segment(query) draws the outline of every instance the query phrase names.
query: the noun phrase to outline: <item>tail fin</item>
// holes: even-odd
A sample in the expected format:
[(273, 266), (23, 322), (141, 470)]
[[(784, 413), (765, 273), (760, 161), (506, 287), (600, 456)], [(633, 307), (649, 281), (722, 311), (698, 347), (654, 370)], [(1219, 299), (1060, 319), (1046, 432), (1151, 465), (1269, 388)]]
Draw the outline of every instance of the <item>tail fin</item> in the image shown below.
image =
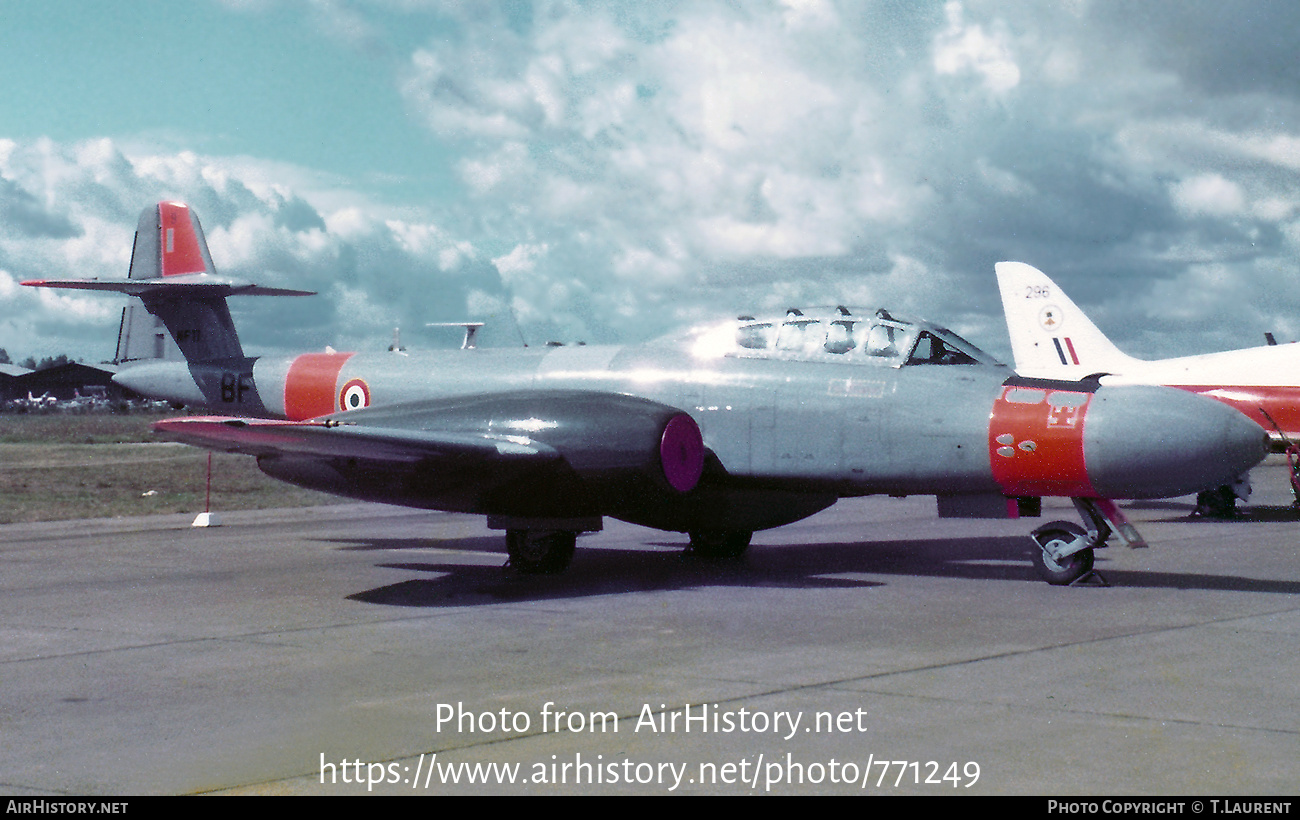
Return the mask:
[(1097, 374), (1126, 372), (1137, 361), (1120, 351), (1052, 280), (1032, 266), (1017, 262), (1000, 262), (995, 267), (1017, 372), (1024, 376), (1076, 379)]
[(191, 291), (180, 298), (179, 292), (161, 283), (184, 282), (198, 278), (215, 279), (216, 274), (201, 226), (196, 215), (183, 203), (164, 202), (143, 210), (138, 224), (128, 279), (154, 283), (154, 287), (139, 295), (144, 307), (164, 324), (187, 361), (196, 362), (240, 358), (244, 355), (226, 303), (226, 293), (207, 287)]
[[(154, 360), (173, 361), (184, 358), (175, 342), (167, 331), (162, 319), (150, 313), (140, 297), (130, 297), (128, 305), (124, 308), (118, 336), (117, 350), (113, 361), (117, 364)], [(160, 212), (165, 207), (161, 204), (142, 212), (133, 243), (132, 255), (128, 273), (128, 279), (152, 279), (161, 277), (161, 260), (158, 252), (159, 236), (151, 222), (150, 215), (162, 222)], [(197, 236), (202, 237), (201, 226)]]
[(215, 277), (215, 271), (199, 219), (186, 204), (175, 202), (163, 202), (143, 210), (138, 224), (128, 278), (142, 280), (174, 277), (192, 274), (205, 274)]
[(78, 279), (29, 281), (23, 285), (122, 292), (135, 297), (124, 312), (118, 340), (117, 360), (168, 358), (168, 346), (157, 323), (165, 327), (184, 359), (191, 363), (244, 358), (225, 297), (239, 294), (262, 295), (311, 295), (311, 292), (263, 287), (217, 275), (198, 218), (185, 203), (162, 202), (143, 210), (138, 225), (127, 280)]
[(117, 348), (113, 362), (118, 365), (148, 361), (180, 361), (184, 358), (179, 348), (169, 334), (163, 321), (149, 312), (142, 300), (137, 297), (130, 297), (128, 304), (123, 310), (118, 336)]

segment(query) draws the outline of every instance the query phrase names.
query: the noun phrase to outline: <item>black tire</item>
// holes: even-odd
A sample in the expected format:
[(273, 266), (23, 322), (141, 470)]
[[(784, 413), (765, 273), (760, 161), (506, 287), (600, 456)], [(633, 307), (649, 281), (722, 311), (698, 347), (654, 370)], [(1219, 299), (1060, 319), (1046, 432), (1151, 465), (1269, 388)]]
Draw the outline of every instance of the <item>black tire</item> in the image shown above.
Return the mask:
[(1086, 537), (1086, 532), (1080, 527), (1069, 522), (1054, 522), (1036, 530), (1032, 538), (1036, 544), (1032, 556), (1035, 569), (1043, 580), (1052, 585), (1068, 585), (1083, 577), (1092, 571), (1095, 559), (1094, 550), (1090, 547), (1079, 551), (1059, 561), (1049, 557), (1046, 547), (1055, 543), (1073, 543), (1077, 537)]
[(524, 574), (557, 574), (564, 571), (570, 563), (575, 552), (577, 532), (512, 529), (506, 532), (506, 541), (510, 568)]
[(751, 541), (753, 533), (749, 531), (715, 530), (689, 532), (691, 552), (700, 557), (714, 559), (732, 559), (740, 557), (747, 549)]
[(1212, 490), (1203, 491), (1197, 495), (1197, 504), (1195, 512), (1205, 517), (1220, 519), (1229, 519), (1235, 517), (1237, 512), (1236, 505), (1237, 498), (1232, 486), (1223, 485)]

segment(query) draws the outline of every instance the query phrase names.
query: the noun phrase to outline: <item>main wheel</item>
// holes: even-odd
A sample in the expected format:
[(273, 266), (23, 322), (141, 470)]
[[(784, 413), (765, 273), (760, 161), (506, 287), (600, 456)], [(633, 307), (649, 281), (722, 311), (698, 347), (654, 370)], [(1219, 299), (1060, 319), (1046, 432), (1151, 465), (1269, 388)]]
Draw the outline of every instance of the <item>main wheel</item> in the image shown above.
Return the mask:
[(507, 551), (509, 556), (509, 566), (519, 572), (526, 574), (556, 574), (566, 570), (576, 549), (576, 532), (511, 529), (506, 532)]
[(1040, 576), (1051, 585), (1068, 585), (1091, 572), (1095, 561), (1094, 551), (1091, 546), (1060, 559), (1053, 558), (1049, 551), (1071, 545), (1079, 538), (1087, 538), (1086, 532), (1080, 527), (1069, 522), (1054, 522), (1035, 531), (1033, 537), (1036, 548), (1033, 552), (1034, 567)]
[(1228, 519), (1233, 518), (1237, 513), (1236, 505), (1237, 497), (1232, 486), (1226, 485), (1198, 493), (1195, 512), (1209, 518)]
[(736, 558), (742, 555), (749, 546), (753, 533), (749, 531), (715, 530), (689, 532), (691, 551), (697, 555), (707, 558), (725, 559)]

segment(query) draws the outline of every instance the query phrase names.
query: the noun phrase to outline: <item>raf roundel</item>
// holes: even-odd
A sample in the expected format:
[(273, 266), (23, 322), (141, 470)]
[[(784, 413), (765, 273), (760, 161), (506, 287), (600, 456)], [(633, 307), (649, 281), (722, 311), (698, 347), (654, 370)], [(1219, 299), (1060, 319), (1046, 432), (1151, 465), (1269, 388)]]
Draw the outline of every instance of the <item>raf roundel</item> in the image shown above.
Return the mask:
[(1061, 310), (1054, 305), (1047, 305), (1040, 311), (1039, 318), (1040, 325), (1045, 331), (1052, 332), (1058, 332), (1063, 321), (1063, 314)]
[(343, 386), (339, 395), (339, 405), (341, 410), (346, 411), (361, 409), (367, 407), (370, 403), (370, 392), (367, 384), (362, 379), (352, 379)]

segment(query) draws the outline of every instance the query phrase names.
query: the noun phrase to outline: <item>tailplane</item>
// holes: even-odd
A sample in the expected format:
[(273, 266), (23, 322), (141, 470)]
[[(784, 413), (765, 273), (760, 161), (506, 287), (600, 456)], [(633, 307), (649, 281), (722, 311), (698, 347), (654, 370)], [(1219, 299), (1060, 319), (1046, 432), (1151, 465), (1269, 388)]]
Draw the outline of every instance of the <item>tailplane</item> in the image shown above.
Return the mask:
[(312, 295), (308, 292), (265, 287), (216, 274), (199, 221), (186, 204), (164, 201), (143, 210), (135, 237), (129, 275), (126, 279), (66, 279), (23, 282), (31, 286), (119, 292), (134, 298), (124, 311), (118, 338), (117, 361), (131, 364), (113, 377), (115, 382), (142, 395), (180, 405), (215, 407), (231, 414), (258, 416), (270, 412), (258, 392), (253, 373), (255, 359), (245, 356), (225, 300), (232, 295)]
[(225, 300), (229, 295), (312, 295), (307, 291), (272, 288), (217, 275), (198, 218), (185, 203), (162, 202), (144, 209), (138, 222), (128, 279), (74, 279), (29, 281), (22, 284), (32, 286), (121, 292), (134, 297), (123, 313), (116, 358), (119, 363), (176, 359), (178, 352), (189, 364), (245, 358)]
[(1017, 262), (1002, 262), (995, 265), (996, 272), (1017, 371), (1022, 376), (1077, 379), (1092, 375), (1128, 372), (1137, 360), (1124, 354), (1095, 326), (1078, 306), (1047, 276), (1032, 266)]

